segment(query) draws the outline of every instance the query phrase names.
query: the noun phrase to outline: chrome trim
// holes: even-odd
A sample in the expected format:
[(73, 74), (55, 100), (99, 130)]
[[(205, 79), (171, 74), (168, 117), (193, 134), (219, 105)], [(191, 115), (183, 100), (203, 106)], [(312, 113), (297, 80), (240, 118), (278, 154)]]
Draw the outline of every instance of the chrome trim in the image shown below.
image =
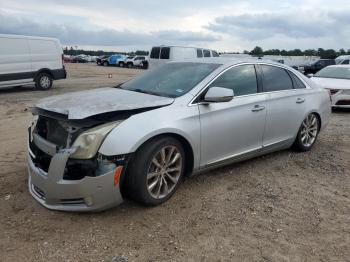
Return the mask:
[(207, 163), (206, 166), (210, 166), (218, 163), (233, 159), (234, 158), (242, 156), (250, 153), (253, 152), (257, 151), (263, 148), (262, 146), (260, 147), (248, 150), (245, 151), (237, 154), (238, 153), (231, 155), (227, 156), (217, 160), (213, 161)]
[(58, 146), (46, 140), (37, 134), (35, 133), (33, 133), (33, 143), (41, 150), (51, 156), (54, 156), (57, 152)]

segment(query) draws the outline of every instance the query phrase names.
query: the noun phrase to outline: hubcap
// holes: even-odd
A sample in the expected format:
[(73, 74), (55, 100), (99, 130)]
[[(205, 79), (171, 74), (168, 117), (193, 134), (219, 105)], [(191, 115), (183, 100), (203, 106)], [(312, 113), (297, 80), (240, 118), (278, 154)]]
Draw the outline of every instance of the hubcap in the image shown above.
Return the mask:
[(316, 116), (313, 114), (309, 114), (306, 119), (303, 121), (301, 131), (301, 142), (305, 147), (309, 147), (315, 142), (318, 131), (318, 122)]
[(183, 161), (180, 153), (177, 147), (173, 146), (165, 146), (158, 151), (154, 156), (152, 160), (148, 169), (147, 178), (147, 188), (149, 193), (153, 198), (157, 199), (161, 199), (165, 197), (171, 193), (174, 189), (178, 182), (181, 174)]
[(48, 88), (50, 85), (50, 80), (48, 76), (42, 76), (40, 79), (40, 84), (42, 88)]

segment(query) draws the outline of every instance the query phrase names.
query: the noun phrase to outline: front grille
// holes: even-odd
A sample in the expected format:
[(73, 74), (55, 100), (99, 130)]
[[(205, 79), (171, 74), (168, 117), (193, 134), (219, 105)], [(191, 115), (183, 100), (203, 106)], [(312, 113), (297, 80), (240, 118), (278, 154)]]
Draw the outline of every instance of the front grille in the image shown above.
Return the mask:
[(40, 116), (37, 123), (36, 130), (39, 135), (50, 142), (55, 144), (62, 148), (66, 147), (67, 144), (68, 134), (67, 130), (61, 126), (58, 120), (46, 117)]
[(35, 165), (35, 166), (39, 168), (47, 173), (49, 168), (52, 157), (38, 148), (34, 143), (30, 143), (29, 145), (30, 149), (34, 155), (35, 157), (34, 159), (32, 156), (32, 160)]
[(62, 199), (60, 200), (60, 204), (65, 205), (86, 205), (86, 204), (83, 198), (78, 198), (74, 199)]

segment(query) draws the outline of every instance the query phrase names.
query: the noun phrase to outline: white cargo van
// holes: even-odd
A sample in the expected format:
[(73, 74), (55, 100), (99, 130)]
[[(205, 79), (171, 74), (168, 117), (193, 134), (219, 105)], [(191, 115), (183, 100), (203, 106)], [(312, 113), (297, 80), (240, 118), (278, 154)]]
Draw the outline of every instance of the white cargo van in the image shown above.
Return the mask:
[(149, 67), (151, 68), (166, 62), (175, 61), (179, 61), (188, 59), (208, 57), (219, 57), (219, 54), (213, 50), (200, 48), (196, 47), (174, 46), (156, 46), (151, 49), (149, 57)]
[(66, 71), (63, 62), (63, 52), (62, 47), (58, 39), (50, 38), (24, 36), (0, 34), (0, 87), (6, 87), (17, 86), (35, 83), (36, 88), (44, 90), (51, 89), (53, 80), (66, 78)]

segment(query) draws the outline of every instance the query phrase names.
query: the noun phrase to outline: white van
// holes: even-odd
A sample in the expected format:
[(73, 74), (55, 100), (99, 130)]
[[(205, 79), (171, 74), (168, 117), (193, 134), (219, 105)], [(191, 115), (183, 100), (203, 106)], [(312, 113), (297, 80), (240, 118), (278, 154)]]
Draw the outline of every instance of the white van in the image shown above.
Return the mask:
[(219, 54), (213, 50), (194, 47), (176, 46), (156, 46), (151, 49), (149, 57), (149, 67), (151, 68), (166, 62), (183, 60), (196, 58), (219, 57)]
[(53, 80), (62, 79), (66, 78), (66, 71), (63, 62), (63, 52), (62, 47), (58, 39), (50, 38), (23, 36), (0, 34), (0, 87), (6, 87), (17, 86), (35, 83), (36, 88), (46, 90), (51, 88)]

